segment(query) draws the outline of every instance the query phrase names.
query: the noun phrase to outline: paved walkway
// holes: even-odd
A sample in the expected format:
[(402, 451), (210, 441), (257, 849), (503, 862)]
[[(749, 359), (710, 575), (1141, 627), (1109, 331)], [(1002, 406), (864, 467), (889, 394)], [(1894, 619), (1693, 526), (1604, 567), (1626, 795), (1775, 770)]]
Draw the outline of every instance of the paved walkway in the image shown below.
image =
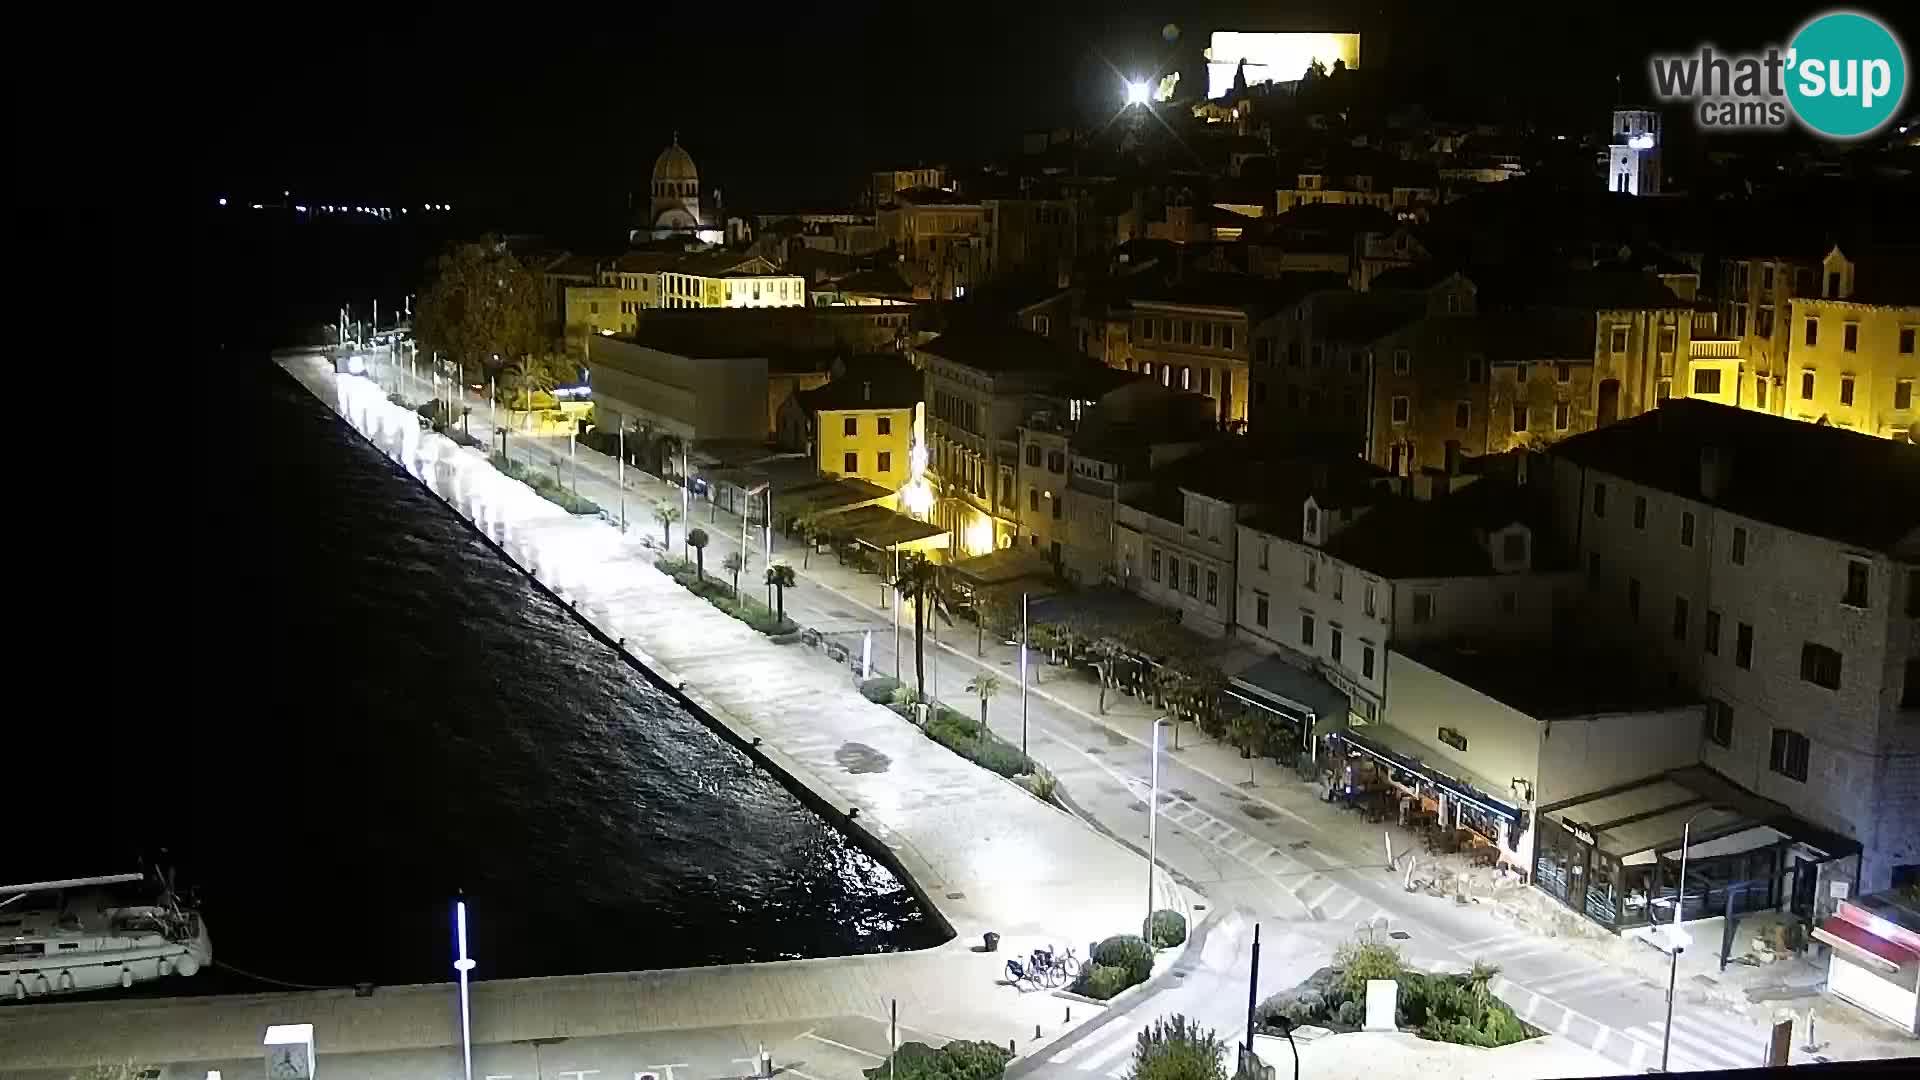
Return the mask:
[[(933, 743), (890, 711), (859, 698), (844, 668), (801, 646), (780, 646), (689, 593), (653, 568), (651, 552), (598, 519), (572, 517), (443, 439), (422, 439), (412, 418), (363, 379), (335, 379), (323, 363), (290, 361), (287, 368), (503, 546), (512, 558), (712, 716), (838, 816), (849, 815), (897, 861), (958, 936), (945, 946), (917, 953), (640, 973), (481, 982), (474, 987), (474, 1041), (483, 1044), (835, 1017), (882, 1016), (895, 999), (905, 1022), (952, 1037), (984, 1038), (1025, 1048), (1066, 1028), (1062, 999), (998, 985), (1004, 957), (1043, 943), (1075, 946), (1138, 927), (1146, 906), (1146, 862), (1092, 827)], [(251, 1057), (269, 1023), (314, 1022), (322, 1051), (344, 1053), (447, 1046), (457, 1035), (450, 985), (382, 989), (369, 999), (342, 992), (22, 1006), (0, 1009), (0, 1073), (105, 1060), (206, 1061)], [(974, 950), (989, 928), (1006, 936), (999, 956)], [(1162, 904), (1181, 891), (1165, 883)]]

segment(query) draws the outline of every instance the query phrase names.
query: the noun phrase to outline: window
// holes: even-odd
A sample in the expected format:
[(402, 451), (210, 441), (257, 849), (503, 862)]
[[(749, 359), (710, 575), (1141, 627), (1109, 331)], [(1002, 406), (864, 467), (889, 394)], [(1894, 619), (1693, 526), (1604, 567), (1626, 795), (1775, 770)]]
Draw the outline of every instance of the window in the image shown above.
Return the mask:
[(1708, 655), (1719, 656), (1719, 643), (1721, 624), (1721, 613), (1710, 609), (1705, 614), (1703, 648)]
[(1771, 339), (1774, 327), (1775, 311), (1774, 307), (1770, 305), (1762, 305), (1756, 309), (1754, 321), (1754, 330), (1756, 335), (1762, 338)]
[(1512, 414), (1512, 431), (1516, 434), (1525, 433), (1527, 429), (1528, 413), (1528, 407), (1524, 404), (1518, 404), (1513, 407)]
[(1286, 364), (1290, 367), (1299, 367), (1301, 362), (1299, 343), (1295, 341), (1289, 341), (1286, 345)]
[(1843, 325), (1843, 351), (1851, 353), (1857, 351), (1858, 335), (1859, 327), (1857, 323), (1850, 322)]
[(1593, 513), (1596, 518), (1604, 518), (1606, 514), (1607, 496), (1607, 486), (1603, 483), (1595, 483), (1593, 498)]
[(1663, 405), (1671, 396), (1671, 378), (1659, 378), (1656, 388), (1656, 402)]
[(1711, 698), (1706, 701), (1705, 716), (1705, 734), (1708, 740), (1721, 747), (1730, 747), (1732, 739), (1732, 708), (1724, 702)]
[(1410, 350), (1403, 348), (1395, 348), (1393, 356), (1393, 369), (1395, 374), (1400, 375), (1410, 374)]
[(881, 417), (877, 419), (877, 434), (881, 436), (890, 436), (891, 432), (891, 417)]
[(1039, 509), (1039, 493), (1037, 489), (1030, 487), (1028, 492), (1029, 496), (1028, 502), (1030, 512), (1037, 512)]
[(844, 467), (843, 471), (848, 474), (858, 473), (858, 452), (846, 452), (844, 456)]
[[(1370, 617), (1376, 616), (1376, 586), (1369, 582), (1364, 586), (1363, 595), (1363, 613)], [(1916, 582), (1916, 587), (1920, 589), (1920, 582)]]
[(1804, 344), (1809, 347), (1818, 345), (1819, 329), (1819, 317), (1809, 317), (1805, 320), (1804, 337)]
[(1732, 532), (1732, 540), (1730, 552), (1730, 561), (1735, 565), (1746, 565), (1748, 534), (1746, 528), (1735, 526)]
[(1502, 541), (1503, 547), (1503, 560), (1509, 563), (1523, 562), (1526, 558), (1526, 535), (1520, 532), (1513, 532), (1504, 536)]
[(1189, 560), (1186, 567), (1186, 592), (1189, 597), (1197, 597), (1198, 592), (1199, 570), (1197, 562)]
[(1396, 424), (1404, 424), (1408, 422), (1410, 415), (1410, 399), (1406, 396), (1394, 396), (1391, 400), (1391, 412), (1392, 422)]
[(1769, 380), (1765, 373), (1762, 373), (1755, 378), (1755, 403), (1757, 408), (1762, 409), (1767, 408), (1769, 392)]
[(1192, 370), (1190, 366), (1182, 366), (1180, 370), (1180, 387), (1183, 391), (1192, 389)]
[(1788, 729), (1774, 728), (1772, 734), (1769, 765), (1771, 771), (1797, 781), (1805, 782), (1808, 770), (1809, 742), (1805, 735)]
[(1313, 343), (1310, 350), (1310, 367), (1317, 369), (1323, 367), (1325, 362), (1325, 346), (1321, 343)]
[(1181, 560), (1176, 556), (1168, 555), (1168, 585), (1171, 590), (1178, 593), (1181, 583)]
[(1695, 525), (1695, 517), (1691, 511), (1683, 511), (1681, 517), (1680, 540), (1681, 546), (1689, 548), (1694, 547)]
[(1840, 378), (1840, 404), (1844, 406), (1851, 406), (1854, 402), (1854, 395), (1855, 379), (1853, 375), (1843, 374)]
[(1508, 589), (1502, 591), (1500, 599), (1500, 608), (1504, 615), (1512, 616), (1518, 614), (1519, 598), (1517, 590)]
[(1471, 409), (1471, 402), (1462, 401), (1456, 404), (1455, 419), (1455, 427), (1460, 430), (1465, 430), (1470, 427)]
[(1913, 381), (1909, 379), (1896, 381), (1893, 399), (1893, 408), (1897, 411), (1907, 411), (1912, 408), (1913, 388)]
[(1055, 450), (1047, 452), (1047, 465), (1048, 471), (1057, 474), (1064, 474), (1066, 466), (1066, 456), (1064, 452)]
[(1171, 343), (1175, 340), (1174, 333), (1174, 321), (1168, 318), (1164, 318), (1160, 320), (1161, 336), (1161, 340)]
[(1458, 751), (1465, 752), (1468, 744), (1466, 737), (1453, 728), (1444, 726), (1437, 729), (1437, 736), (1440, 741)]
[(1373, 645), (1362, 643), (1362, 659), (1361, 670), (1364, 678), (1373, 678), (1375, 668), (1375, 649)]
[(1154, 548), (1150, 552), (1150, 577), (1153, 582), (1158, 583), (1162, 580), (1161, 550)]
[(1305, 573), (1305, 587), (1310, 591), (1317, 591), (1317, 562), (1309, 555), (1304, 561)]
[(1662, 325), (1658, 333), (1658, 352), (1665, 357), (1674, 354), (1677, 338), (1677, 328), (1673, 325)]
[(1628, 341), (1628, 328), (1624, 326), (1616, 326), (1611, 329), (1609, 352), (1616, 354), (1626, 353)]
[(1257, 626), (1264, 628), (1268, 627), (1270, 608), (1268, 595), (1256, 593), (1255, 598), (1255, 621)]
[(848, 437), (853, 437), (858, 435), (858, 418), (849, 416), (843, 420), (843, 434)]
[(1912, 327), (1901, 327), (1898, 334), (1898, 354), (1903, 355), (1912, 355), (1915, 351), (1916, 328)]
[(1702, 369), (1694, 372), (1693, 387), (1693, 393), (1697, 395), (1708, 394), (1719, 394), (1721, 390), (1721, 382), (1722, 372), (1718, 369)]
[(1200, 370), (1200, 377), (1199, 392), (1204, 395), (1211, 395), (1212, 391), (1212, 369), (1208, 367), (1202, 367)]
[(1570, 426), (1570, 403), (1566, 401), (1560, 401), (1555, 403), (1554, 414), (1554, 427), (1556, 431), (1567, 431)]
[(1314, 635), (1315, 623), (1313, 615), (1309, 613), (1303, 613), (1301, 624), (1301, 639), (1303, 646), (1310, 647), (1314, 644)]
[(1257, 564), (1258, 568), (1264, 570), (1269, 569), (1270, 564), (1269, 560), (1270, 556), (1270, 543), (1266, 541), (1262, 541), (1258, 550), (1258, 559)]
[(1869, 564), (1863, 560), (1849, 559), (1846, 568), (1845, 591), (1841, 602), (1848, 606), (1861, 609), (1868, 608)]
[(1052, 508), (1051, 515), (1054, 520), (1062, 520), (1064, 509), (1064, 497), (1055, 497), (1049, 499)]
[(1430, 592), (1416, 592), (1413, 597), (1413, 621), (1417, 624), (1425, 624), (1433, 621), (1434, 613), (1434, 594)]
[(1643, 496), (1635, 496), (1633, 518), (1634, 528), (1644, 530), (1647, 518), (1647, 499)]
[(1641, 585), (1638, 577), (1629, 577), (1628, 581), (1627, 596), (1628, 611), (1630, 616), (1637, 619), (1640, 611)]
[(887, 473), (891, 471), (891, 452), (887, 451), (879, 451), (877, 457), (877, 463), (876, 470), (881, 473)]
[(1039, 446), (1031, 444), (1027, 446), (1025, 455), (1026, 463), (1030, 467), (1039, 467), (1041, 463), (1041, 450)]
[(1235, 329), (1231, 324), (1221, 326), (1220, 337), (1220, 347), (1225, 350), (1230, 350), (1234, 349)]
[(1571, 382), (1572, 365), (1568, 363), (1557, 363), (1554, 365), (1555, 381), (1559, 384), (1567, 384)]
[(1340, 628), (1331, 626), (1329, 641), (1331, 659), (1337, 662), (1342, 661), (1343, 641), (1343, 634)]
[(1206, 602), (1211, 606), (1218, 606), (1218, 572), (1210, 568), (1206, 574)]
[(1672, 626), (1672, 635), (1674, 640), (1684, 642), (1687, 637), (1690, 621), (1689, 600), (1683, 596), (1675, 596)]
[(1180, 339), (1182, 344), (1192, 344), (1193, 336), (1193, 322), (1190, 320), (1180, 320)]
[(1736, 666), (1744, 670), (1751, 670), (1754, 637), (1752, 625), (1742, 622), (1737, 624), (1735, 660)]
[(1358, 375), (1363, 373), (1365, 351), (1355, 350), (1348, 354), (1348, 370), (1350, 374)]
[(1203, 347), (1211, 348), (1213, 343), (1214, 324), (1208, 322), (1200, 323), (1200, 337), (1199, 344)]
[(1485, 377), (1485, 362), (1484, 357), (1475, 355), (1467, 358), (1466, 374), (1468, 382), (1476, 384), (1483, 382)]
[(1141, 341), (1150, 342), (1155, 340), (1155, 332), (1154, 330), (1155, 322), (1152, 318), (1142, 319), (1140, 333)]

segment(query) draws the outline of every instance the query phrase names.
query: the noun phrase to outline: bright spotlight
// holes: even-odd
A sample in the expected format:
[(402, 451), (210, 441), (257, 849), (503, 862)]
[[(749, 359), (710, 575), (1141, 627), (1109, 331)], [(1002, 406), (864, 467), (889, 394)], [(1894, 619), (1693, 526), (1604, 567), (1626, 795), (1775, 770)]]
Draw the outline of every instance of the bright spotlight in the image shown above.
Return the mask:
[(1127, 83), (1125, 91), (1127, 105), (1146, 105), (1150, 98), (1151, 89), (1148, 83), (1144, 81), (1134, 81)]
[(218, 205), (223, 207), (228, 205), (228, 199), (224, 197), (218, 198)]

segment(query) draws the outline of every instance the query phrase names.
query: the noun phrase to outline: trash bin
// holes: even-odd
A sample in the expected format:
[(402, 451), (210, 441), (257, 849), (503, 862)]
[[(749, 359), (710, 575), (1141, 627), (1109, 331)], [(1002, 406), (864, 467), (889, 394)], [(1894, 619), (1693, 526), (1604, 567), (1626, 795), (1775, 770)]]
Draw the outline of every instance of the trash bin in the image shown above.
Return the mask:
[(999, 944), (1001, 935), (995, 932), (987, 932), (983, 934), (984, 948), (985, 952), (996, 952)]

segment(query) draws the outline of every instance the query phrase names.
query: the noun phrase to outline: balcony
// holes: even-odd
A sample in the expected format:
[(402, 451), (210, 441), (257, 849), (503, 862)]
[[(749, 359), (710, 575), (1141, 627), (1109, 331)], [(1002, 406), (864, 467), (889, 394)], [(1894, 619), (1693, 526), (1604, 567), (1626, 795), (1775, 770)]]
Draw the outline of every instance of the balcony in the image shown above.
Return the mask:
[(1690, 360), (1715, 359), (1739, 359), (1741, 355), (1741, 340), (1732, 338), (1691, 338), (1689, 344), (1689, 356)]

